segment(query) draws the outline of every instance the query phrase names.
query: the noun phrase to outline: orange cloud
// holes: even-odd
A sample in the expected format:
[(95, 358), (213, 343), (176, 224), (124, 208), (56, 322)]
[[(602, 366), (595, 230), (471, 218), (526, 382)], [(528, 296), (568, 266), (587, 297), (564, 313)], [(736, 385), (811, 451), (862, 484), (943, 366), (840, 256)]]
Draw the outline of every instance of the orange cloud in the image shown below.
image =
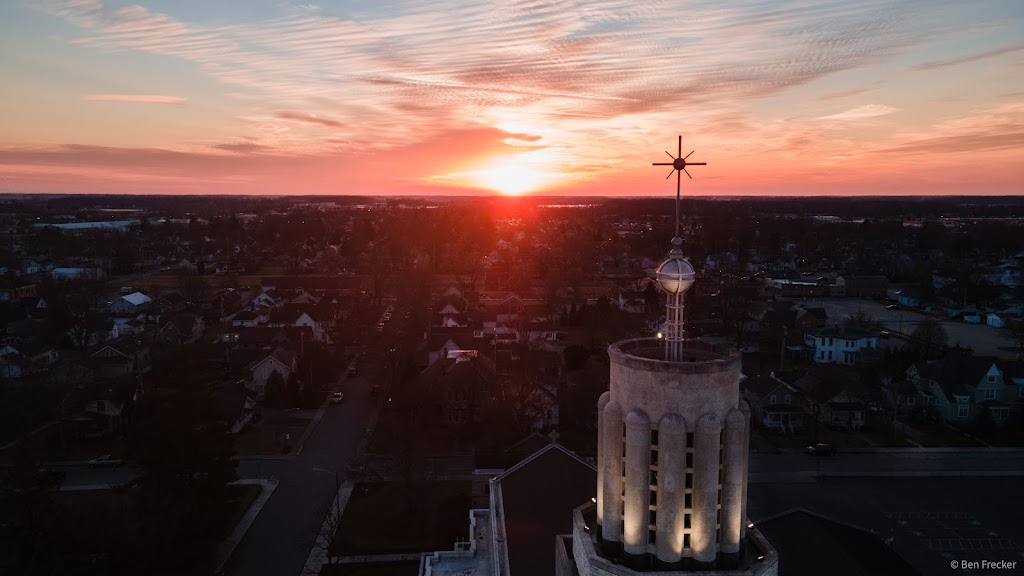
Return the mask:
[(173, 104), (182, 104), (187, 100), (181, 97), (154, 95), (116, 94), (83, 94), (81, 99), (89, 101), (100, 101), (121, 102), (144, 103)]

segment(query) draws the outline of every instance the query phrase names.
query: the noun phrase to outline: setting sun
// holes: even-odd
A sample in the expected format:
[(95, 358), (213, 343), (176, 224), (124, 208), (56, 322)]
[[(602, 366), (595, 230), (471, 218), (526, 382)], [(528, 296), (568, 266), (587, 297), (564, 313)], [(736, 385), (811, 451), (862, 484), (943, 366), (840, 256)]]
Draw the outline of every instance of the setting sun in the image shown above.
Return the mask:
[(477, 177), (481, 186), (494, 190), (507, 195), (519, 195), (536, 190), (552, 180), (552, 175), (534, 168), (527, 162), (513, 160), (500, 161), (480, 170)]

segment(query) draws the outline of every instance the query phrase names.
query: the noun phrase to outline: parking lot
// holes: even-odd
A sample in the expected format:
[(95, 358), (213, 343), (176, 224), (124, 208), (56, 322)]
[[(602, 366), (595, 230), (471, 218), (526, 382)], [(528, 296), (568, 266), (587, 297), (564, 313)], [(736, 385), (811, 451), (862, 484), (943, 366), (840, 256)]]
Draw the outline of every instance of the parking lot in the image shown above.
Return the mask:
[(1013, 344), (999, 329), (983, 324), (968, 324), (960, 320), (949, 320), (945, 318), (920, 313), (904, 307), (897, 310), (886, 309), (892, 302), (879, 302), (866, 299), (846, 298), (842, 299), (808, 299), (799, 302), (807, 308), (820, 307), (826, 309), (829, 323), (841, 322), (852, 314), (861, 312), (882, 323), (887, 330), (895, 334), (910, 335), (921, 321), (928, 319), (940, 320), (948, 335), (948, 345), (952, 346), (957, 344), (972, 348), (976, 355), (1001, 356), (1010, 356), (1014, 353), (999, 349)]

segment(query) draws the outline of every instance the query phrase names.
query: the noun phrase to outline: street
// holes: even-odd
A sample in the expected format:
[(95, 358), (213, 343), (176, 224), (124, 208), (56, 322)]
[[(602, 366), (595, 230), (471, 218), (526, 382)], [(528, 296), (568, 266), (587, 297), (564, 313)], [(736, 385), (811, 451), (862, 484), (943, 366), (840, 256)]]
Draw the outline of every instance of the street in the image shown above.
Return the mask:
[(279, 485), (246, 534), (228, 567), (228, 573), (241, 576), (274, 575), (297, 575), (301, 572), (326, 513), (335, 497), (337, 480), (344, 481), (378, 402), (369, 395), (369, 384), (364, 375), (344, 380), (345, 401), (338, 405), (329, 405), (320, 421), (307, 439), (299, 455), (291, 459), (248, 459), (239, 462), (238, 471), (239, 478), (273, 478), (279, 480)]
[(881, 449), (859, 452), (840, 452), (834, 456), (812, 456), (802, 453), (768, 454), (751, 454), (749, 462), (750, 483), (811, 480), (816, 476), (848, 477), (861, 476), (885, 477), (890, 476), (947, 476), (970, 475), (1024, 475), (1024, 449), (1008, 448), (912, 449)]

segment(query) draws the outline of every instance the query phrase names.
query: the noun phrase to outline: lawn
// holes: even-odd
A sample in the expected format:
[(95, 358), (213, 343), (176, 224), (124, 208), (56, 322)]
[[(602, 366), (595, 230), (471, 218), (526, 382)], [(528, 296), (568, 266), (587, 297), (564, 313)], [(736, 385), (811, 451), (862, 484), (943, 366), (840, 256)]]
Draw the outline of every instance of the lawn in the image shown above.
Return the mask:
[(259, 485), (247, 484), (234, 484), (227, 487), (230, 497), (231, 513), (225, 526), (226, 533), (224, 535), (225, 538), (231, 533), (249, 508), (261, 492), (261, 488)]
[(471, 506), (472, 490), (470, 482), (433, 482), (414, 484), (408, 488), (400, 484), (362, 483), (356, 485), (344, 511), (330, 550), (331, 556), (377, 554), (415, 553), (451, 549), (458, 538), (465, 539), (468, 533), (468, 512)]
[[(241, 456), (279, 455), (288, 451), (296, 446), (298, 441), (312, 420), (308, 418), (304, 418), (280, 415), (268, 415), (259, 422), (250, 426), (235, 438), (235, 452)], [(285, 440), (285, 434), (290, 436), (289, 440)], [(289, 446), (289, 450), (284, 449)]]
[(983, 445), (969, 438), (962, 433), (949, 428), (941, 424), (922, 424), (912, 423), (911, 425), (920, 433), (915, 440), (926, 447), (978, 447)]

